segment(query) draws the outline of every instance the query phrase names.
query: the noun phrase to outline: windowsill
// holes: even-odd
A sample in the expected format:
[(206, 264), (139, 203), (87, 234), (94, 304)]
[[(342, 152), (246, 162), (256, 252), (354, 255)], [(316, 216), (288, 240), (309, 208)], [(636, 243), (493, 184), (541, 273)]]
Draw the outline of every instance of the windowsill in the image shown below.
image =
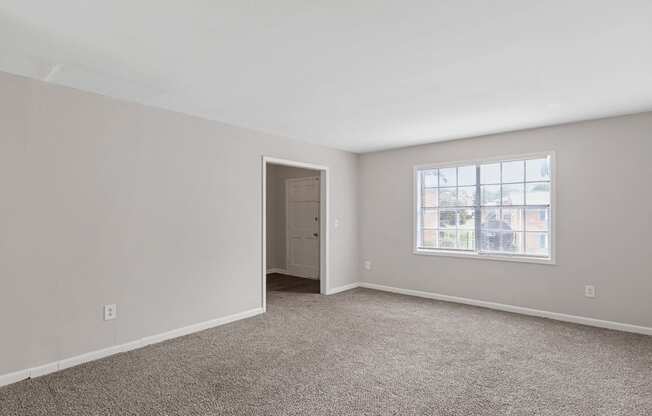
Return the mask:
[(529, 263), (549, 265), (554, 265), (556, 264), (553, 258), (534, 257), (514, 256), (494, 254), (481, 254), (473, 252), (465, 252), (461, 251), (457, 252), (443, 250), (413, 249), (413, 254), (417, 255), (449, 257), (473, 259), (484, 260)]

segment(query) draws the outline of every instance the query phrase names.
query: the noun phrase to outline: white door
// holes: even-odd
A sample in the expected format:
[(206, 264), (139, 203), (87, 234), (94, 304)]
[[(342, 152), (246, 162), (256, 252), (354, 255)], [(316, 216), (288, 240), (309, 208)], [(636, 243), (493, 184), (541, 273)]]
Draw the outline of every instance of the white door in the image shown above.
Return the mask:
[(319, 255), (320, 249), (319, 245), (320, 215), (319, 211), (320, 203), (320, 184), (319, 177), (311, 177), (307, 178), (286, 179), (285, 183), (286, 195), (286, 258), (288, 274), (308, 278), (319, 279)]

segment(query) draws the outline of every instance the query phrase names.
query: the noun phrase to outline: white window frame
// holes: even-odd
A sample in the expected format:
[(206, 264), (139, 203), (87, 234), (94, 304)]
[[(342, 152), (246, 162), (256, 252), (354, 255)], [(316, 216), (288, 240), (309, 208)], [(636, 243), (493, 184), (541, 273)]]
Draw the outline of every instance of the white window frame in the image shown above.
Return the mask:
[[(445, 162), (417, 165), (413, 166), (413, 197), (412, 210), (413, 214), (412, 239), (413, 254), (418, 255), (450, 257), (515, 262), (556, 265), (556, 223), (557, 211), (556, 206), (557, 170), (554, 151), (540, 152), (516, 155), (498, 156), (451, 162)], [(465, 251), (440, 249), (426, 249), (418, 247), (418, 235), (419, 191), (419, 171), (423, 170), (456, 167), (466, 165), (478, 165), (516, 160), (545, 158), (550, 157), (551, 176), (550, 181), (550, 214), (549, 235), (550, 257), (541, 257), (518, 255), (490, 253), (482, 253), (478, 251), (469, 252)], [(480, 222), (480, 217), (475, 220)]]

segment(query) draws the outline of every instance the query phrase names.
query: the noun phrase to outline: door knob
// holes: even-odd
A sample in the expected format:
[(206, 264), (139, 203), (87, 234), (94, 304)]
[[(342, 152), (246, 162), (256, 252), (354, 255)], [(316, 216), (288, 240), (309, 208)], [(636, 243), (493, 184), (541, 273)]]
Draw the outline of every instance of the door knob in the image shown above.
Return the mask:
[(316, 237), (318, 236), (318, 233), (313, 233), (313, 236)]

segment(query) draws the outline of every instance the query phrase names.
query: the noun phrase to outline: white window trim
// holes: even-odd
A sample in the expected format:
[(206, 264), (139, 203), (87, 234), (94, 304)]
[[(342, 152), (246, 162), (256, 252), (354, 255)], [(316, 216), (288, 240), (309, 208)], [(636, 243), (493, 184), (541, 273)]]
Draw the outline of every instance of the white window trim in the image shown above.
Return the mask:
[[(413, 226), (412, 250), (414, 255), (437, 256), (472, 259), (542, 264), (549, 265), (556, 265), (556, 237), (557, 233), (556, 226), (558, 213), (556, 208), (557, 170), (555, 152), (551, 151), (523, 154), (518, 155), (498, 156), (451, 162), (443, 162), (417, 165), (413, 166), (413, 199), (412, 204)], [(550, 251), (550, 257), (542, 257), (484, 253), (434, 249), (426, 249), (418, 248), (418, 238), (417, 234), (418, 218), (418, 175), (420, 170), (443, 168), (471, 164), (477, 165), (503, 161), (543, 158), (550, 157), (551, 175), (550, 188), (550, 229), (549, 233)]]

